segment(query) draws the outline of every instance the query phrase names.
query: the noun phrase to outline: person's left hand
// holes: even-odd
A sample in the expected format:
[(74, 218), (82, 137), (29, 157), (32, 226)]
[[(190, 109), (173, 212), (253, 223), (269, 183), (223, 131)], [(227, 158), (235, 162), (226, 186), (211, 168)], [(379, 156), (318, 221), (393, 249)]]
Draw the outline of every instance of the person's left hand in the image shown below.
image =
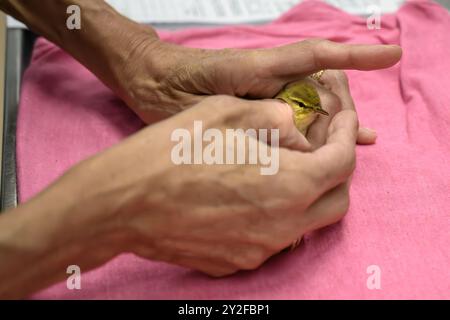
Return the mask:
[(247, 50), (239, 49), (207, 50), (183, 47), (163, 42), (159, 40), (141, 44), (130, 53), (126, 65), (122, 68), (120, 96), (144, 122), (151, 123), (183, 110), (199, 102), (209, 95), (222, 94), (250, 98), (272, 98), (288, 83), (323, 69), (347, 69), (372, 70), (390, 67), (399, 61), (401, 54), (401, 48), (397, 46), (383, 45), (347, 45), (324, 40), (312, 39), (276, 48)]

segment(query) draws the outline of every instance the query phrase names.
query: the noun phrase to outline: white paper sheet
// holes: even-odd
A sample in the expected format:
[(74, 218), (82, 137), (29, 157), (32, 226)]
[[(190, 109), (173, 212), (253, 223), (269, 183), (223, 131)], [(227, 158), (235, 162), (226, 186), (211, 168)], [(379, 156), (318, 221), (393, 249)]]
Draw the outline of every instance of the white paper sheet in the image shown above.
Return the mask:
[[(225, 24), (252, 23), (270, 21), (278, 17), (303, 0), (107, 0), (113, 7), (126, 16), (136, 21), (143, 23), (185, 23), (208, 24)], [(378, 7), (380, 13), (388, 13), (396, 11), (404, 0), (325, 0), (325, 1), (346, 11), (352, 14), (361, 15), (369, 15), (374, 5)], [(8, 27), (23, 27), (25, 26), (8, 16)]]

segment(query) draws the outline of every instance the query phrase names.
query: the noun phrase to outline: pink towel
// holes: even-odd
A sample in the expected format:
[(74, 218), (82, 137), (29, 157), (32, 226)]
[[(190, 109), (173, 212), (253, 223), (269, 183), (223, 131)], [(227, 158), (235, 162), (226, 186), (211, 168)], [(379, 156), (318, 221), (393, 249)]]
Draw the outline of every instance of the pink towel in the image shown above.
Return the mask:
[[(358, 162), (351, 191), (351, 209), (342, 222), (314, 233), (294, 252), (277, 256), (256, 271), (245, 272), (223, 279), (211, 279), (197, 272), (163, 263), (148, 261), (129, 254), (122, 255), (98, 269), (82, 274), (82, 290), (69, 291), (64, 281), (37, 294), (36, 298), (147, 298), (201, 299), (218, 298), (252, 299), (373, 298), (450, 298), (450, 58), (450, 16), (445, 9), (432, 2), (407, 3), (396, 15), (382, 16), (382, 30), (368, 30), (364, 19), (350, 15), (323, 3), (308, 1), (299, 5), (275, 22), (264, 26), (245, 26), (160, 33), (162, 39), (187, 46), (207, 48), (235, 47), (244, 48), (269, 47), (301, 40), (310, 37), (320, 37), (346, 43), (394, 43), (403, 46), (404, 55), (400, 64), (388, 70), (369, 72), (349, 71), (351, 86), (362, 124), (378, 129), (379, 137), (376, 145), (357, 147)], [(17, 142), (19, 192), (21, 202), (29, 199), (77, 162), (119, 141), (143, 126), (137, 117), (89, 72), (61, 50), (43, 39), (39, 39), (35, 47), (31, 64), (24, 77), (20, 107)], [(374, 264), (379, 272), (381, 288), (377, 289), (366, 285)]]

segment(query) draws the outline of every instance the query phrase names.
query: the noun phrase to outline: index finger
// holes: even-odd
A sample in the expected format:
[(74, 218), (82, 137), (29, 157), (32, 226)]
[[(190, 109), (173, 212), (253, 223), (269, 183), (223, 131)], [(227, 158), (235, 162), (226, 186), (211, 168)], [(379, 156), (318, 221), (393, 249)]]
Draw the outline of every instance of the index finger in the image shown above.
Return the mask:
[(394, 45), (371, 45), (343, 44), (321, 39), (312, 39), (272, 49), (265, 49), (265, 54), (259, 57), (266, 60), (261, 63), (262, 66), (269, 64), (273, 75), (280, 77), (286, 80), (294, 80), (299, 77), (311, 74), (324, 69), (342, 69), (371, 70), (387, 68), (395, 64), (400, 60), (402, 53), (401, 47)]
[(356, 157), (356, 142), (358, 130), (358, 119), (355, 111), (351, 110), (343, 110), (335, 115), (330, 125), (328, 138), (326, 144), (312, 153), (302, 155), (306, 161), (302, 162), (313, 184), (318, 189), (317, 197), (329, 190), (346, 181), (351, 175), (355, 167)]
[[(329, 85), (331, 90), (338, 96), (342, 104), (342, 109), (347, 109), (356, 110), (354, 102), (352, 96), (350, 92), (350, 88), (348, 78), (344, 72), (338, 71), (330, 71), (324, 72), (320, 80)], [(360, 144), (371, 144), (375, 143), (377, 136), (375, 131), (365, 128), (359, 128), (357, 143)]]
[(351, 44), (346, 44), (338, 43), (326, 40), (313, 40), (308, 49), (311, 53), (311, 61), (309, 61), (313, 72), (325, 69), (343, 69), (372, 70), (386, 68), (395, 64), (400, 60), (402, 53), (401, 47), (394, 45), (373, 45)]

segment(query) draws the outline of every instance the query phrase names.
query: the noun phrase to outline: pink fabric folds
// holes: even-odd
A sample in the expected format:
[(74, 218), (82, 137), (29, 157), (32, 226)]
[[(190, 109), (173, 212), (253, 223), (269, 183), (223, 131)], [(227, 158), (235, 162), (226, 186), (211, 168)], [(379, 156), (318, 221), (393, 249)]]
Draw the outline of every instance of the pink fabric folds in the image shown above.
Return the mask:
[[(342, 222), (314, 233), (294, 253), (278, 255), (256, 271), (245, 272), (223, 279), (211, 279), (199, 273), (163, 263), (149, 261), (127, 254), (118, 257), (100, 268), (82, 274), (82, 290), (69, 291), (64, 282), (38, 293), (34, 298), (98, 298), (199, 299), (222, 298), (248, 299), (377, 298), (450, 298), (450, 58), (450, 16), (446, 10), (433, 2), (406, 3), (397, 14), (382, 16), (382, 30), (368, 30), (364, 20), (317, 1), (307, 1), (297, 6), (274, 23), (262, 26), (242, 26), (159, 33), (164, 40), (188, 46), (207, 48), (237, 47), (242, 48), (269, 47), (297, 41), (311, 37), (321, 37), (345, 43), (394, 43), (403, 46), (404, 55), (400, 64), (388, 70), (369, 72), (348, 71), (351, 86), (362, 124), (378, 129), (379, 137), (376, 145), (357, 147), (358, 163), (352, 186), (350, 211)], [(143, 126), (136, 116), (89, 72), (61, 50), (43, 39), (39, 39), (35, 47), (31, 65), (24, 76), (19, 113), (17, 144), (18, 177), (20, 200), (25, 201), (40, 191), (75, 163), (119, 141)], [(368, 266), (377, 265), (381, 273), (381, 289), (370, 290), (367, 286)]]

